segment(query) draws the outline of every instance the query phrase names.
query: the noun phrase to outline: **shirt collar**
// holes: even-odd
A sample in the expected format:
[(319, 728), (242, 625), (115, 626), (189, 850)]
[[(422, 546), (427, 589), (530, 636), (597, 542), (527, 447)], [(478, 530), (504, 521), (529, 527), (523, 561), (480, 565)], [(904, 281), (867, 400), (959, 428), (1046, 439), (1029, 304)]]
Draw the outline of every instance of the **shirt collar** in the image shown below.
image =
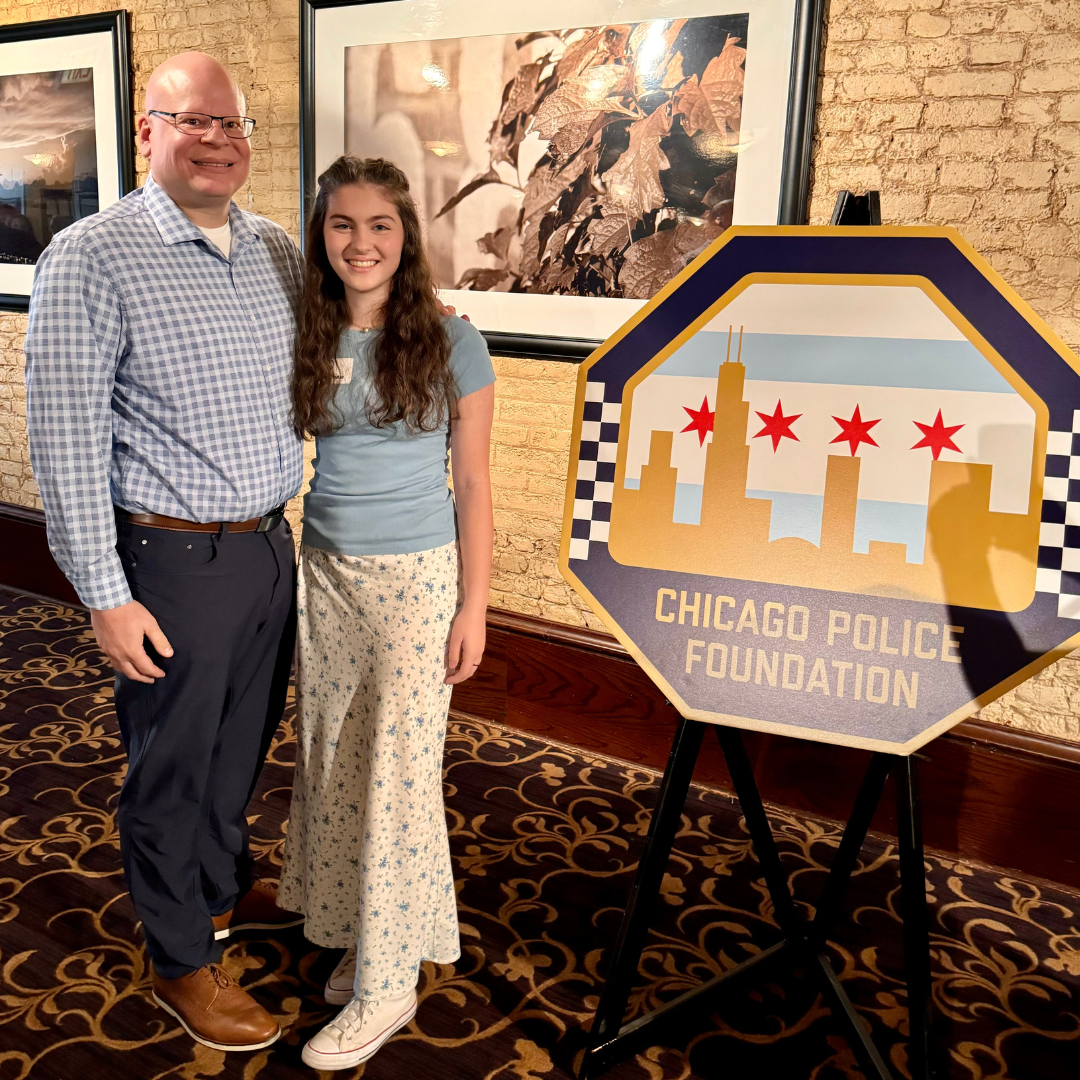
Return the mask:
[[(143, 187), (143, 203), (155, 224), (164, 244), (171, 245), (204, 239), (204, 235), (199, 229), (180, 209), (166, 192), (154, 182), (151, 175), (147, 177)], [(232, 247), (234, 253), (251, 240), (260, 236), (258, 232), (234, 203), (230, 203), (229, 221), (232, 228)]]
[(231, 227), (231, 237), (232, 249), (234, 254), (253, 240), (258, 240), (262, 236), (252, 220), (252, 215), (245, 214), (232, 202), (230, 208), (229, 220)]

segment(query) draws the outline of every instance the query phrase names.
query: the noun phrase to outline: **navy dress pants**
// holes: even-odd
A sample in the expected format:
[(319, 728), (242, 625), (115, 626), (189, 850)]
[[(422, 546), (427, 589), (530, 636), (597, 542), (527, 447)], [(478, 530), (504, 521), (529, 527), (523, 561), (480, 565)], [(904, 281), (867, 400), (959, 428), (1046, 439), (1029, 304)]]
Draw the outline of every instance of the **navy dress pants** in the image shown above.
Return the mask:
[(154, 615), (175, 653), (163, 659), (145, 642), (148, 653), (167, 675), (148, 685), (117, 676), (114, 701), (129, 765), (117, 809), (121, 849), (129, 891), (157, 973), (175, 979), (221, 957), (221, 946), (214, 941), (211, 916), (230, 910), (252, 881), (246, 808), (285, 704), (295, 635), (295, 559), (290, 527), (284, 521), (269, 532), (219, 535), (157, 529), (119, 521), (117, 547), (134, 597)]

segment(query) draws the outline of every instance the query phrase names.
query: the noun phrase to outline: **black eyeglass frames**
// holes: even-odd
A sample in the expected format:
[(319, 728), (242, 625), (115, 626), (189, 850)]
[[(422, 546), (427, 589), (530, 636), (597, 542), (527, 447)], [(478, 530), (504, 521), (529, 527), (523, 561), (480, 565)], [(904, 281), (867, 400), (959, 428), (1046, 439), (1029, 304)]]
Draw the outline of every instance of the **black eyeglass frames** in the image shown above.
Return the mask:
[(225, 135), (234, 139), (246, 139), (251, 137), (257, 122), (251, 118), (237, 115), (227, 116), (212, 116), (199, 112), (167, 112), (160, 110), (150, 110), (148, 114), (162, 117), (183, 133), (194, 135), (205, 135), (211, 128), (214, 121), (218, 121)]

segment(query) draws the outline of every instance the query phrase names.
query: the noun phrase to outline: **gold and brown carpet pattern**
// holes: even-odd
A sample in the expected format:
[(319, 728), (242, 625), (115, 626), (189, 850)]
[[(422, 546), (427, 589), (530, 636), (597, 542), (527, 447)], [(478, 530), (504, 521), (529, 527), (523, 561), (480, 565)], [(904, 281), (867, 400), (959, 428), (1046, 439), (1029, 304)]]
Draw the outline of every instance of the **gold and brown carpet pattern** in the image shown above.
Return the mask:
[[(225, 964), (281, 1020), (287, 1034), (267, 1051), (229, 1055), (197, 1046), (150, 1000), (147, 960), (121, 876), (114, 812), (124, 764), (111, 704), (111, 683), (82, 611), (0, 592), (0, 1080), (203, 1080), (281, 1080), (316, 1075), (299, 1061), (301, 1043), (335, 1012), (321, 1001), (322, 984), (339, 954), (321, 952), (294, 929), (275, 941), (241, 938), (228, 946)], [(565, 1080), (574, 1073), (659, 784), (654, 775), (455, 716), (445, 748), (446, 795), (461, 917), (463, 956), (455, 966), (424, 965), (417, 1018), (365, 1066), (335, 1075), (370, 1080)], [(1004, 874), (935, 857), (928, 859), (934, 986), (942, 1076), (978, 1080), (1053, 1080), (1080, 1077), (1080, 901), (1075, 895)], [(686, 810), (631, 1008), (637, 1015), (778, 940), (772, 910), (735, 804), (718, 793), (695, 787)], [(785, 974), (731, 996), (674, 1047), (656, 1047), (613, 1068), (611, 1080), (690, 1080), (709, 1077), (828, 1080), (860, 1076), (843, 1038), (808, 979)], [(830, 947), (840, 978), (899, 1075), (905, 1075), (905, 1026), (895, 853), (886, 841), (870, 839)], [(289, 800), (293, 735), (290, 715), (282, 725), (249, 812), (258, 854), (266, 873), (276, 875)], [(837, 843), (837, 828), (801, 816), (772, 814), (796, 896), (809, 909), (818, 894)]]

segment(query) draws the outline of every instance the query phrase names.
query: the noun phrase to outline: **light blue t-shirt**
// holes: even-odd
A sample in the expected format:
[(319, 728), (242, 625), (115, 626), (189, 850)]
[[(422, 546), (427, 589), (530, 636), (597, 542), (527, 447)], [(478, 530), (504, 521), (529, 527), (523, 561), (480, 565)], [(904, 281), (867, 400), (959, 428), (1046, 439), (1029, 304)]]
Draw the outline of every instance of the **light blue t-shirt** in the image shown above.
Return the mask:
[[(401, 421), (378, 429), (368, 422), (365, 405), (370, 386), (369, 351), (378, 331), (345, 330), (339, 345), (339, 368), (346, 380), (338, 387), (332, 404), (344, 421), (333, 434), (317, 439), (313, 478), (304, 505), (303, 543), (344, 555), (405, 554), (436, 548), (457, 539), (455, 507), (448, 485), (449, 422), (444, 421), (435, 431), (413, 432)], [(451, 315), (443, 320), (451, 345), (450, 364), (460, 399), (494, 382), (495, 376), (485, 341), (475, 326)]]

